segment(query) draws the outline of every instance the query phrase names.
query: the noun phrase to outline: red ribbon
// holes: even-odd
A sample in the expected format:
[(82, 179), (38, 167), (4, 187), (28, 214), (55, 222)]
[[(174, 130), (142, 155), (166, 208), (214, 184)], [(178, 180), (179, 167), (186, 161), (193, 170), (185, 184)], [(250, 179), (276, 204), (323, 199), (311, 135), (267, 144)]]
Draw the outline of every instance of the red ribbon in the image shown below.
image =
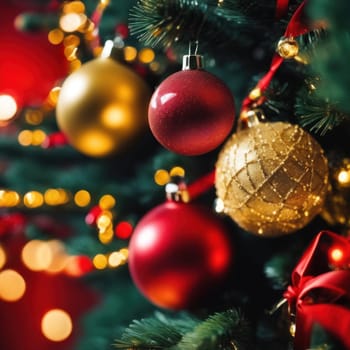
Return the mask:
[(329, 267), (328, 256), (329, 249), (335, 245), (340, 246), (346, 251), (350, 253), (350, 242), (345, 238), (334, 233), (326, 231), (322, 231), (316, 237), (305, 252), (292, 273), (292, 284), (283, 295), (288, 301), (290, 312), (296, 315), (296, 329), (294, 350), (304, 350), (308, 348), (310, 344), (310, 335), (314, 324), (319, 323), (324, 329), (335, 337), (345, 348), (350, 349), (350, 310), (343, 305), (350, 303), (350, 270), (341, 270), (331, 271)]
[(276, 12), (275, 17), (277, 20), (281, 18), (286, 14), (288, 10), (289, 0), (277, 0), (276, 3)]
[[(295, 37), (304, 34), (310, 30), (309, 26), (303, 21), (303, 13), (306, 2), (307, 1), (303, 1), (297, 9), (293, 15), (288, 25), (284, 34), (285, 37)], [(272, 59), (269, 71), (263, 76), (256, 86), (262, 93), (267, 89), (270, 83), (276, 72), (282, 63), (284, 59), (279, 55), (275, 54)], [(249, 110), (252, 104), (257, 101), (248, 96), (244, 100), (242, 104), (242, 111)], [(264, 102), (266, 98), (263, 97), (258, 100), (258, 105)]]

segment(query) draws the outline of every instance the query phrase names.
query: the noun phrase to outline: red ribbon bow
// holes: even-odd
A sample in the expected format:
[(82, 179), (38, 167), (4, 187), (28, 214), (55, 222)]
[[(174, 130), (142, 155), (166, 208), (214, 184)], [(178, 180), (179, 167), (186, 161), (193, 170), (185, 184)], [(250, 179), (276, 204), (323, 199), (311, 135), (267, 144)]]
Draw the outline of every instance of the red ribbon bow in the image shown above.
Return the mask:
[(292, 285), (288, 287), (284, 295), (288, 302), (291, 313), (296, 314), (296, 329), (294, 350), (304, 350), (308, 348), (310, 344), (310, 337), (313, 325), (316, 323), (320, 324), (323, 328), (337, 339), (346, 349), (350, 349), (350, 309), (343, 305), (350, 304), (350, 270), (339, 270), (333, 271), (329, 269), (328, 253), (329, 249), (334, 246), (341, 246), (350, 256), (350, 242), (345, 238), (334, 233), (326, 231), (322, 231), (316, 237), (305, 252), (292, 273)]

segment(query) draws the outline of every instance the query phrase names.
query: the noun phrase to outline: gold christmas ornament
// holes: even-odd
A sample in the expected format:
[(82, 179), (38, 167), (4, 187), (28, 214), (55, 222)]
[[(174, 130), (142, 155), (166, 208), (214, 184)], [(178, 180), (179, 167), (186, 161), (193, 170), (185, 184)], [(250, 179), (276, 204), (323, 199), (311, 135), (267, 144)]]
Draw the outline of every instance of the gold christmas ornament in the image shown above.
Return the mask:
[(225, 144), (219, 155), (216, 166), (216, 189), (218, 197), (222, 201), (225, 213), (229, 215), (239, 226), (252, 233), (268, 237), (278, 236), (292, 232), (302, 228), (317, 214), (321, 211), (327, 190), (328, 176), (328, 170), (327, 161), (320, 146), (311, 136), (298, 126), (282, 122), (256, 123), (249, 128), (236, 132)]
[(67, 137), (72, 146), (85, 155), (96, 157), (104, 157), (123, 150), (130, 146), (147, 126), (147, 111), (151, 93), (149, 87), (137, 74), (127, 67), (110, 58), (97, 58), (85, 64), (66, 79), (61, 89), (56, 108), (57, 122), (60, 129)]
[(299, 51), (299, 46), (297, 42), (294, 38), (290, 37), (282, 37), (279, 41), (277, 45), (277, 51), (280, 56), (285, 59), (290, 59), (294, 58), (298, 55)]
[(349, 207), (350, 199), (350, 158), (345, 158), (338, 164), (330, 167), (330, 179), (328, 189), (328, 191), (321, 215), (323, 219), (333, 226), (342, 226), (348, 230), (350, 227), (350, 205)]

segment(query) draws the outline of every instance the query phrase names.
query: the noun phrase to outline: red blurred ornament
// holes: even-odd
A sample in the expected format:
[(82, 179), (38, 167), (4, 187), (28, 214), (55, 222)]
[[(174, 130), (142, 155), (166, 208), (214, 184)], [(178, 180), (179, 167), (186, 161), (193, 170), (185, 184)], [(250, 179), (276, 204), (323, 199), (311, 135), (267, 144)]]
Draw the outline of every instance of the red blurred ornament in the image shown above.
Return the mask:
[(129, 268), (133, 281), (146, 298), (156, 305), (170, 309), (186, 309), (194, 307), (201, 303), (205, 297), (223, 282), (228, 273), (233, 257), (232, 246), (222, 222), (209, 211), (197, 205), (171, 201), (167, 201), (152, 210), (142, 218), (136, 227), (130, 241), (129, 248)]
[(64, 78), (68, 73), (68, 65), (63, 52), (63, 47), (50, 44), (47, 38), (47, 33), (25, 33), (18, 31), (15, 27), (15, 20), (18, 15), (26, 11), (30, 11), (34, 6), (22, 1), (21, 4), (13, 5), (7, 1), (0, 4), (0, 39), (1, 45), (0, 68), (0, 95), (9, 95), (14, 98), (19, 108), (25, 106), (42, 103), (56, 82), (60, 79)]
[(117, 224), (115, 228), (115, 234), (118, 238), (123, 239), (128, 239), (131, 235), (133, 231), (133, 227), (130, 223), (126, 221), (122, 221)]
[(88, 225), (92, 226), (96, 225), (97, 220), (100, 215), (101, 215), (103, 211), (101, 207), (98, 205), (96, 205), (91, 208), (88, 213), (85, 217), (85, 223)]
[(185, 55), (183, 62), (183, 70), (171, 75), (158, 86), (151, 99), (148, 115), (150, 128), (156, 139), (166, 148), (176, 153), (189, 156), (204, 154), (216, 148), (223, 142), (230, 132), (234, 122), (235, 110), (233, 97), (229, 89), (220, 79), (201, 68), (201, 55)]

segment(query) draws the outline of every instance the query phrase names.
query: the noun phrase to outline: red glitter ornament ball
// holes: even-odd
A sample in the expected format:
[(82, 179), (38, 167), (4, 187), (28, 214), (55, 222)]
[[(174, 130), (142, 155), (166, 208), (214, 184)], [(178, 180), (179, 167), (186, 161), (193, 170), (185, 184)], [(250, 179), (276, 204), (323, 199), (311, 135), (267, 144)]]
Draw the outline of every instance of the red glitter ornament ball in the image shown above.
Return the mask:
[(220, 220), (209, 211), (196, 205), (171, 201), (167, 201), (152, 210), (142, 218), (136, 227), (129, 244), (129, 267), (132, 279), (142, 294), (155, 305), (165, 308), (175, 310), (192, 308), (202, 303), (208, 295), (224, 281), (227, 276), (232, 262), (233, 254), (232, 243), (229, 239), (225, 228)]
[(160, 84), (152, 96), (149, 107), (148, 116), (150, 128), (155, 138), (166, 148), (176, 153), (188, 156), (203, 154), (213, 150), (223, 142), (230, 132), (233, 126), (235, 114), (234, 99), (228, 87), (218, 78), (212, 74), (202, 69), (189, 69), (172, 74)]

